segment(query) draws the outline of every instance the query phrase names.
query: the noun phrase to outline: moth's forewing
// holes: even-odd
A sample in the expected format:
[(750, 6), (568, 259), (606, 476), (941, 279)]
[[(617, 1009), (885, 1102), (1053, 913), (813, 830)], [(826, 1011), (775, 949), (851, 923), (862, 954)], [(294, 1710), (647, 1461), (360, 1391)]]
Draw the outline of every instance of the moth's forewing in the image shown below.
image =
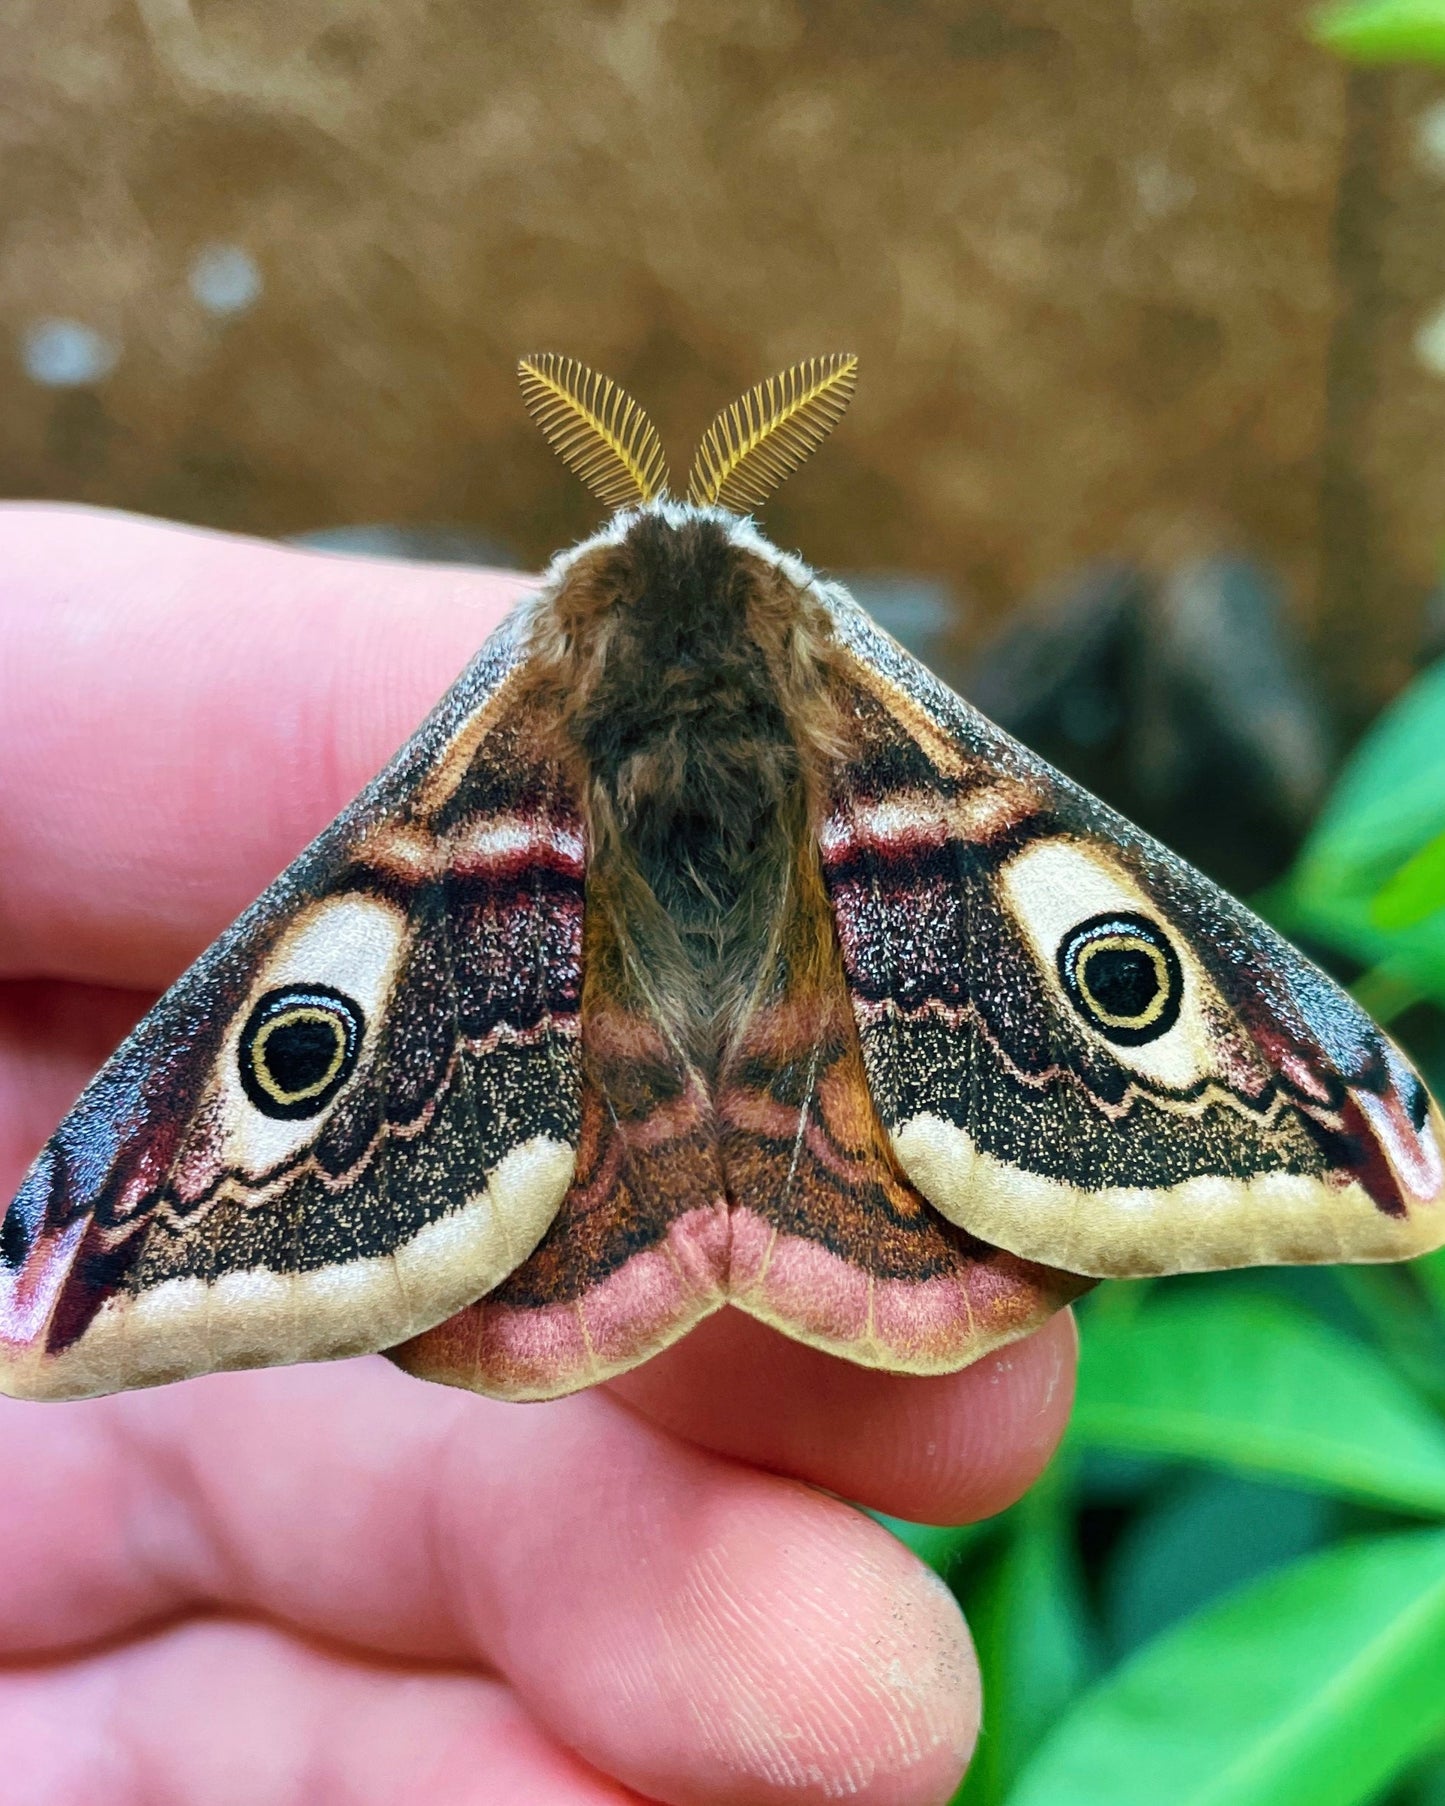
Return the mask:
[(1149, 1274), (1263, 1263), (1406, 1259), (1445, 1241), (1445, 1171), (1440, 1113), (1406, 1060), (1344, 992), (1247, 909), (984, 720), (879, 631), (844, 594), (830, 594), (836, 630), (850, 657), (838, 699), (853, 725), (851, 748), (832, 768), (821, 831), (824, 865), (871, 1091), (905, 1171), (948, 1219), (1020, 1255), (1096, 1276)]
[(518, 691), (525, 615), (500, 629), (394, 763), (166, 994), (88, 1088), (31, 1168), (0, 1232), (0, 1389), (28, 1397), (78, 1397), (224, 1368), (329, 1357), (382, 1347), (441, 1319), (518, 1265), (544, 1231), (569, 1183), (578, 1128), (583, 839), (579, 806)]

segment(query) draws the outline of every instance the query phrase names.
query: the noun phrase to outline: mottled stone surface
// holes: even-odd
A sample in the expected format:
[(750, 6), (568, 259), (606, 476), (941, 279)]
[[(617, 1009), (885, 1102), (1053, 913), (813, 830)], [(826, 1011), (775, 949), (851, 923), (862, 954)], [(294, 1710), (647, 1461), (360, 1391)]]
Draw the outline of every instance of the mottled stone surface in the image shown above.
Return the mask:
[[(506, 6), (449, 0), (11, 0), (0, 33), (0, 490), (73, 497), (272, 534), (364, 519), (469, 524), (537, 558), (596, 517), (522, 416), (510, 370), (518, 350), (554, 346), (603, 366), (640, 393), (684, 469), (696, 431), (730, 394), (797, 354), (854, 347), (864, 358), (858, 401), (832, 447), (768, 512), (773, 535), (829, 565), (940, 572), (988, 611), (1100, 553), (1162, 558), (1202, 541), (1234, 541), (1278, 561), (1348, 687), (1377, 696), (1399, 678), (1442, 539), (1445, 381), (1419, 362), (1416, 332), (1445, 300), (1445, 173), (1419, 151), (1420, 117), (1445, 83), (1414, 71), (1351, 76), (1305, 40), (1295, 0), (853, 0), (593, 0)], [(93, 378), (59, 388), (25, 374), (38, 369)], [(81, 338), (36, 334), (57, 319), (89, 328)]]

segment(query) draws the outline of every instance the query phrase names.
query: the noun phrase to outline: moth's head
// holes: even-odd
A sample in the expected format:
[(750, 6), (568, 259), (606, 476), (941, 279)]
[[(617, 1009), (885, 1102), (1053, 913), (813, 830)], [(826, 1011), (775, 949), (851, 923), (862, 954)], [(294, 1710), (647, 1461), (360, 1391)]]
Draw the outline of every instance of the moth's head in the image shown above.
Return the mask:
[(806, 360), (758, 385), (718, 414), (700, 440), (683, 500), (668, 494), (668, 468), (657, 431), (640, 406), (613, 382), (573, 360), (548, 353), (522, 358), (518, 373), (526, 405), (561, 458), (615, 513), (598, 534), (556, 557), (546, 576), (548, 631), (533, 642), (550, 666), (561, 708), (582, 745), (652, 742), (686, 725), (693, 739), (753, 737), (761, 715), (783, 740), (777, 693), (812, 677), (819, 631), (798, 593), (812, 587), (812, 572), (768, 542), (747, 517), (821, 442), (845, 411), (856, 385), (857, 357), (847, 353)]
[[(689, 477), (686, 499), (696, 508), (750, 514), (811, 455), (841, 417), (855, 392), (858, 359), (850, 353), (806, 359), (757, 385), (718, 414), (700, 439)], [(544, 352), (521, 358), (517, 374), (528, 409), (559, 456), (611, 510), (629, 510), (666, 499), (670, 475), (658, 431), (640, 405), (612, 381), (572, 359)]]

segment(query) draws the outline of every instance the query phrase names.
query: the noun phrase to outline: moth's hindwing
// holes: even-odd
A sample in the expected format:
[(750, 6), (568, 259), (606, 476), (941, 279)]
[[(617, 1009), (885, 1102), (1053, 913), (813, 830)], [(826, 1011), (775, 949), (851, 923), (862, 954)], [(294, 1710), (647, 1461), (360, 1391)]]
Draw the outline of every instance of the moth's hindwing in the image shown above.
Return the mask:
[(879, 631), (844, 594), (832, 591), (829, 605), (846, 655), (836, 694), (851, 746), (833, 765), (819, 838), (870, 1089), (904, 1170), (949, 1220), (1019, 1256), (1102, 1277), (1262, 1264), (1405, 1259), (1445, 1241), (1441, 1115), (1409, 1064), (1345, 993), (1244, 907), (984, 720)]
[(720, 1142), (732, 1207), (729, 1294), (734, 1304), (787, 1334), (861, 1364), (914, 1374), (955, 1370), (1040, 1326), (1053, 1312), (1088, 1289), (1089, 1281), (1010, 1254), (947, 1220), (931, 1207), (902, 1169), (872, 1101), (814, 844), (801, 846), (775, 978), (749, 1019), (719, 1091)]
[(624, 997), (611, 979), (617, 966), (607, 913), (589, 909), (586, 922), (581, 1133), (574, 1181), (539, 1247), (494, 1292), (389, 1354), (416, 1376), (512, 1399), (548, 1398), (592, 1384), (650, 1357), (726, 1301), (729, 1229), (712, 1103), (707, 1087), (635, 997)]
[(544, 1232), (571, 1180), (580, 1116), (579, 1004), (581, 983), (584, 845), (579, 803), (525, 694), (525, 610), (501, 628), (394, 763), (164, 996), (90, 1086), (35, 1162), (0, 1229), (0, 1388), (22, 1396), (79, 1397), (216, 1369), (330, 1357), (380, 1348), (434, 1324), (517, 1268)]

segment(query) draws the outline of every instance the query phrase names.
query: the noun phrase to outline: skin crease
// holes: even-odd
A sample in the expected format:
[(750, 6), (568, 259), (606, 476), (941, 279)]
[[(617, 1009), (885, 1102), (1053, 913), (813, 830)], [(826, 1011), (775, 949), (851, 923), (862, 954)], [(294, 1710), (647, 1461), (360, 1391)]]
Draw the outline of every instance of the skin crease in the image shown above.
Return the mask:
[[(855, 1799), (875, 1806), (928, 1806), (948, 1799), (977, 1732), (977, 1678), (965, 1627), (946, 1591), (887, 1532), (817, 1488), (932, 1522), (960, 1521), (1002, 1509), (1038, 1475), (1061, 1433), (1071, 1399), (1075, 1336), (1068, 1317), (954, 1377), (920, 1380), (858, 1371), (727, 1312), (610, 1388), (541, 1406), (504, 1405), (410, 1380), (381, 1360), (213, 1377), (145, 1393), (57, 1406), (0, 1400), (0, 1732), (8, 1797), (26, 1806), (153, 1806), (443, 1806)], [(85, 1080), (150, 1000), (342, 805), (411, 730), (523, 586), (510, 576), (342, 560), (78, 509), (0, 507), (0, 1186), (6, 1194)]]

